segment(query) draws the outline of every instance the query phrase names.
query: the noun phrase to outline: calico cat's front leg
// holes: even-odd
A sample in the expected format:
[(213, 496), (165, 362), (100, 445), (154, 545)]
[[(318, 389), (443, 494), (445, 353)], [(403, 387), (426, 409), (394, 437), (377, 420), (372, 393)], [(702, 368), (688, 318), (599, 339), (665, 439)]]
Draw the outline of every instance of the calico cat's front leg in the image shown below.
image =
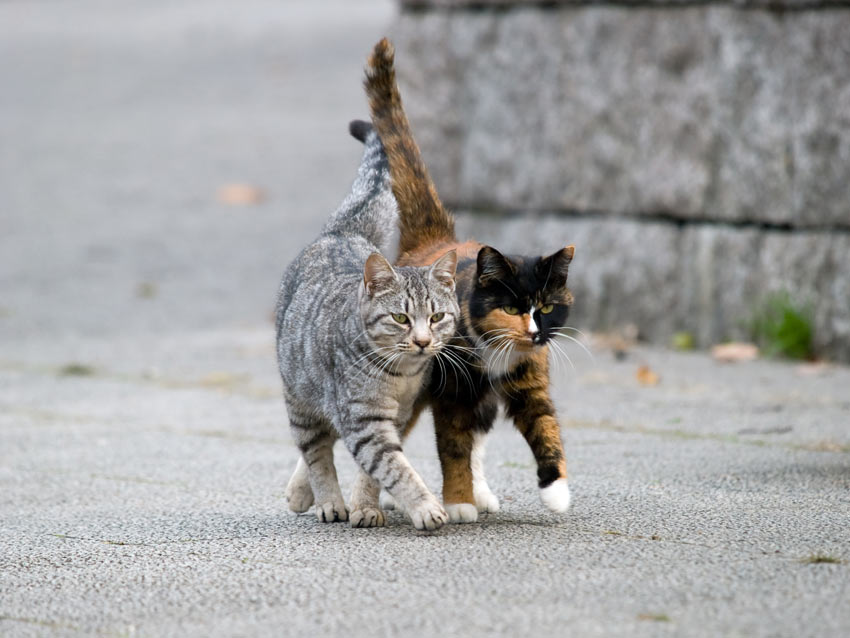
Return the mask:
[(511, 380), (511, 392), (506, 399), (508, 415), (514, 418), (515, 424), (527, 442), (537, 462), (537, 473), (541, 499), (545, 506), (552, 511), (561, 513), (566, 511), (570, 504), (570, 493), (567, 480), (566, 464), (559, 424), (556, 417), (554, 406), (548, 392), (548, 371), (544, 360), (543, 365), (529, 365), (520, 379)]
[(452, 523), (467, 523), (477, 521), (479, 511), (498, 511), (498, 501), (487, 486), (483, 471), (483, 449), (484, 437), (491, 428), (496, 415), (495, 397), (488, 395), (480, 400), (477, 405), (471, 406), (467, 403), (434, 403), (433, 412), (438, 451), (443, 477), (443, 501)]

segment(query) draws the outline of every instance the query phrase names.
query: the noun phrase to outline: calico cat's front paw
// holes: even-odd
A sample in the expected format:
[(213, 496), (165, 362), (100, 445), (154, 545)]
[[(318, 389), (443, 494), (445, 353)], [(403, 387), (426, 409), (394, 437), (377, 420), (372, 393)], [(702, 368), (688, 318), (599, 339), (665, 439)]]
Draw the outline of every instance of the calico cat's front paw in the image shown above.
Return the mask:
[(343, 522), (349, 520), (349, 513), (343, 501), (337, 502), (330, 501), (323, 504), (316, 504), (316, 516), (319, 521), (328, 523), (335, 522)]
[(557, 513), (561, 513), (566, 512), (570, 505), (571, 497), (567, 479), (563, 478), (555, 481), (548, 486), (540, 490), (540, 497), (545, 506), (550, 510)]
[(451, 523), (473, 523), (477, 521), (478, 517), (478, 509), (475, 505), (468, 503), (453, 503), (445, 505)]
[(408, 514), (415, 528), (419, 530), (426, 530), (430, 531), (438, 529), (444, 525), (449, 519), (448, 515), (441, 505), (435, 500), (429, 499), (422, 503), (409, 509)]
[(350, 513), (350, 521), (351, 527), (359, 528), (376, 527), (380, 527), (385, 525), (385, 514), (379, 509), (371, 507), (363, 507), (365, 508), (355, 509)]

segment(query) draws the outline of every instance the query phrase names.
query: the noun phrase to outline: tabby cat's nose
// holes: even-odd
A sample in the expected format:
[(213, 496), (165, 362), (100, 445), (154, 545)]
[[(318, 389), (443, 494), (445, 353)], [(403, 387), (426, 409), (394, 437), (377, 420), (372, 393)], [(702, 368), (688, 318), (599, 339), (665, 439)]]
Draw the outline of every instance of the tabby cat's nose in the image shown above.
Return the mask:
[(417, 337), (413, 339), (414, 343), (422, 349), (426, 348), (431, 343), (431, 339), (428, 337)]

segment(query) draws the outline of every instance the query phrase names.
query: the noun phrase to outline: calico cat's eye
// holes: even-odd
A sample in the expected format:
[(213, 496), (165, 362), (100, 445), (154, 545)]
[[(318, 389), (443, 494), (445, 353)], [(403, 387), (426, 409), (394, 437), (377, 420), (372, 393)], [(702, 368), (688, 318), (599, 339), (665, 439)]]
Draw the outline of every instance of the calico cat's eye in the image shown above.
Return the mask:
[(548, 314), (552, 312), (554, 308), (554, 304), (547, 304), (540, 307), (540, 312), (543, 314)]
[(503, 311), (509, 315), (515, 315), (519, 314), (519, 307), (507, 305), (502, 307)]
[(406, 324), (410, 321), (409, 320), (408, 316), (404, 314), (391, 314), (392, 317), (397, 323), (402, 324)]
[(431, 323), (436, 323), (443, 319), (446, 313), (440, 312), (437, 313), (433, 314), (430, 318)]

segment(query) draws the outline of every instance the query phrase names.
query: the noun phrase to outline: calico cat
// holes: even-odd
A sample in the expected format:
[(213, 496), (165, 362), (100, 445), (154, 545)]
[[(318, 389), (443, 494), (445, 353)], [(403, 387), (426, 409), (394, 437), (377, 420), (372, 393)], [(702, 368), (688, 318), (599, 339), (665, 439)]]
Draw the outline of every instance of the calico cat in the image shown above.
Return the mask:
[(446, 522), (447, 514), (402, 453), (400, 431), (413, 416), (414, 402), (431, 370), (434, 356), (454, 334), (459, 313), (454, 288), (456, 253), (448, 252), (431, 265), (392, 267), (377, 249), (387, 243), (396, 221), (396, 206), (388, 187), (389, 176), (386, 159), (376, 134), (353, 123), (352, 133), (365, 140), (365, 153), (353, 189), (316, 239), (288, 266), (281, 283), (276, 311), (277, 351), (291, 431), (302, 456), (286, 490), (290, 509), (302, 513), (315, 502), (319, 521), (346, 521), (349, 517), (337, 480), (332, 447), (340, 436), (360, 467), (351, 498), (351, 525), (359, 528), (385, 524), (378, 502), (379, 490), (383, 488), (403, 507), (417, 529), (436, 529)]
[(426, 394), (419, 400), (432, 408), (443, 475), (443, 499), (451, 522), (477, 521), (478, 511), (496, 511), (500, 505), (485, 481), (482, 465), (484, 436), (492, 427), (500, 402), (526, 440), (536, 460), (541, 500), (551, 511), (564, 512), (569, 508), (570, 496), (560, 429), (549, 393), (548, 345), (565, 325), (573, 298), (566, 285), (569, 265), (574, 255), (574, 246), (567, 246), (548, 256), (506, 256), (494, 248), (471, 241), (459, 243), (454, 233), (454, 220), (441, 203), (410, 129), (395, 80), (393, 45), (384, 39), (375, 46), (367, 67), (365, 85), (373, 120), (388, 158), (392, 189), (398, 204), (401, 229), (399, 266), (421, 266), (433, 263), (451, 250), (458, 252), (457, 295), (461, 313), (451, 351), (459, 366), (435, 369)]

